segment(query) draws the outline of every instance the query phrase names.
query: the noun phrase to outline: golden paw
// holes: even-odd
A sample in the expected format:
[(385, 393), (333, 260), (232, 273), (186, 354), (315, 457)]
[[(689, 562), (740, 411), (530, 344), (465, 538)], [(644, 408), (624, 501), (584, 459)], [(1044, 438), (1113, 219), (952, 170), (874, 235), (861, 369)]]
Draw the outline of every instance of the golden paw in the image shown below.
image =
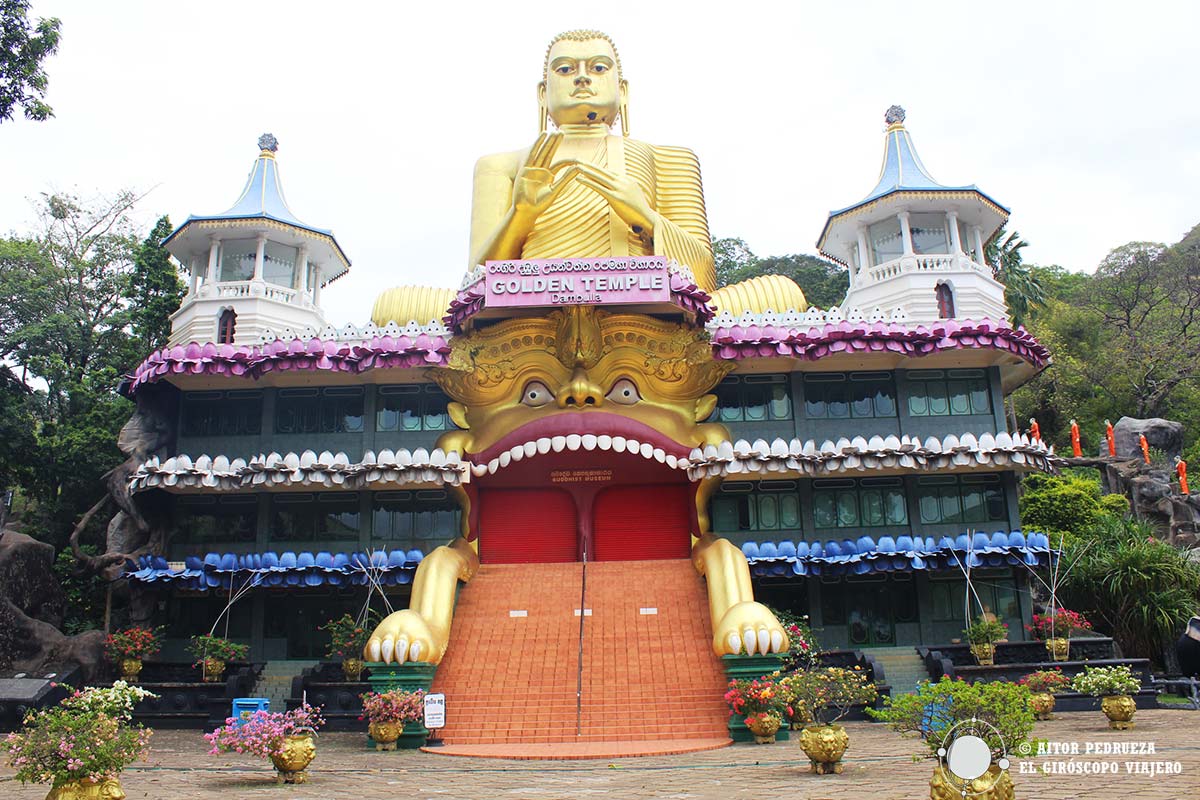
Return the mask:
[(787, 635), (773, 613), (759, 602), (747, 601), (732, 606), (714, 628), (714, 650), (720, 655), (783, 653), (789, 649), (789, 641)]
[(437, 642), (426, 621), (416, 612), (410, 609), (404, 609), (393, 613), (384, 619), (373, 632), (364, 649), (364, 657), (367, 661), (390, 663), (418, 662), (439, 663), (444, 650), (444, 643)]

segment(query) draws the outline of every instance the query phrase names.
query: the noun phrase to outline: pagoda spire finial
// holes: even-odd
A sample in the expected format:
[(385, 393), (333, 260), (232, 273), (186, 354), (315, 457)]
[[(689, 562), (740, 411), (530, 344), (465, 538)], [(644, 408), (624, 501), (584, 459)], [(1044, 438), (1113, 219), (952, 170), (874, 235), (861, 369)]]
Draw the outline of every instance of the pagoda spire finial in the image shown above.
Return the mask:
[(258, 138), (258, 145), (263, 152), (274, 154), (278, 149), (278, 141), (274, 135), (270, 133), (265, 133)]
[(889, 127), (898, 126), (902, 126), (906, 117), (906, 113), (903, 107), (896, 105), (891, 105), (885, 113), (885, 122)]

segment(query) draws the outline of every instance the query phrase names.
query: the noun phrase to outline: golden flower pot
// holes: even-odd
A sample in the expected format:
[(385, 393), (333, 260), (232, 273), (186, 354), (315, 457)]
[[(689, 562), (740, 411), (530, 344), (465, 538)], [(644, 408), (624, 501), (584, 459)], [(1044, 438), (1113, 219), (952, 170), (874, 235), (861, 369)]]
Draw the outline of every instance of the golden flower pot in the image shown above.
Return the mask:
[(980, 666), (990, 666), (994, 664), (995, 650), (995, 645), (990, 643), (984, 643), (982, 644), (974, 644), (970, 645), (970, 651)]
[(812, 715), (807, 706), (806, 702), (802, 700), (798, 700), (790, 704), (793, 712), (789, 724), (790, 730), (802, 730), (806, 724), (810, 724), (813, 720)]
[(203, 682), (216, 683), (222, 681), (222, 677), (226, 667), (225, 662), (214, 658), (205, 658), (202, 662), (202, 678)]
[(811, 771), (817, 774), (842, 774), (844, 767), (841, 760), (849, 744), (849, 735), (841, 725), (805, 726), (799, 737), (801, 749), (809, 759), (811, 764)]
[(281, 783), (297, 784), (307, 782), (308, 776), (306, 769), (315, 757), (316, 751), (316, 745), (311, 735), (307, 734), (285, 736), (280, 754), (271, 754), (271, 760), (277, 772), (277, 781)]
[(346, 682), (359, 682), (366, 663), (362, 659), (352, 658), (347, 658), (342, 661), (342, 669)]
[(1040, 693), (1035, 693), (1030, 696), (1030, 707), (1034, 714), (1036, 720), (1048, 720), (1052, 718), (1052, 713), (1055, 706), (1055, 698), (1053, 694), (1042, 692)]
[(368, 727), (369, 733), (374, 742), (377, 751), (393, 751), (397, 749), (397, 741), (403, 731), (403, 724), (398, 722), (371, 722)]
[(755, 718), (751, 719), (746, 722), (747, 727), (755, 737), (755, 742), (759, 744), (769, 744), (775, 742), (775, 736), (782, 724), (781, 718), (772, 714), (762, 718)]
[(1070, 640), (1067, 638), (1052, 638), (1045, 641), (1046, 648), (1052, 660), (1056, 662), (1064, 662), (1069, 660), (1069, 650)]
[(1125, 730), (1132, 729), (1135, 724), (1132, 719), (1136, 711), (1136, 706), (1132, 697), (1125, 695), (1103, 696), (1101, 705), (1102, 710), (1108, 719), (1110, 728), (1117, 730)]
[(930, 800), (963, 800), (964, 794), (974, 800), (1014, 800), (1014, 788), (1012, 780), (1007, 771), (993, 764), (986, 773), (963, 785), (961, 781), (955, 781), (947, 773), (943, 766), (937, 766), (930, 782)]
[(121, 679), (129, 683), (133, 683), (138, 680), (138, 676), (143, 666), (142, 661), (137, 658), (124, 658), (119, 661), (119, 669)]
[(127, 797), (117, 778), (108, 778), (100, 781), (83, 780), (69, 781), (54, 786), (47, 796), (45, 800), (122, 800)]

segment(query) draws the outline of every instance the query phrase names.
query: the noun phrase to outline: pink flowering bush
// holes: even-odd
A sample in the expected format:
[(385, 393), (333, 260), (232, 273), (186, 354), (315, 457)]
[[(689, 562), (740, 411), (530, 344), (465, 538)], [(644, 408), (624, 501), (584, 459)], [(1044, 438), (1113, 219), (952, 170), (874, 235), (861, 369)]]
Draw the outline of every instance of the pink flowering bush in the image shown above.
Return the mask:
[(424, 713), (423, 703), (425, 692), (421, 690), (409, 691), (394, 689), (383, 693), (370, 692), (361, 695), (365, 715), (371, 723), (397, 723), (404, 724), (421, 721)]
[(305, 704), (291, 711), (274, 713), (258, 711), (240, 726), (236, 718), (227, 718), (225, 725), (203, 736), (212, 746), (210, 753), (215, 754), (231, 752), (252, 755), (264, 759), (282, 754), (285, 740), (287, 736), (316, 732), (326, 721), (320, 716), (320, 708)]
[(1070, 638), (1074, 633), (1092, 630), (1092, 623), (1081, 613), (1062, 608), (1058, 608), (1053, 615), (1049, 614), (1043, 615), (1033, 614), (1033, 624), (1025, 626), (1032, 636), (1040, 641), (1056, 637)]
[[(57, 707), (29, 712), (24, 718), (22, 730), (8, 735), (0, 741), (0, 749), (7, 751), (9, 763), (16, 772), (15, 777), (24, 783), (48, 783), (59, 786), (70, 781), (89, 780), (98, 782), (116, 777), (125, 767), (147, 754), (152, 731), (127, 724), (127, 717), (110, 715), (102, 709), (123, 709), (127, 702), (112, 691), (88, 689), (74, 694)], [(94, 696), (94, 692), (108, 692), (104, 697)]]

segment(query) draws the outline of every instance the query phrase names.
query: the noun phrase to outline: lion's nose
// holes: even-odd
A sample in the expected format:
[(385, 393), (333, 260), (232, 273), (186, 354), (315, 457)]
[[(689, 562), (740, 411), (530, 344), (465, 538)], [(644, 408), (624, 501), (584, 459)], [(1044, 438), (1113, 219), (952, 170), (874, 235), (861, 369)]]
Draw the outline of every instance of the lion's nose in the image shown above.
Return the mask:
[(558, 405), (563, 408), (572, 407), (599, 406), (603, 400), (603, 394), (599, 387), (592, 382), (582, 368), (577, 367), (571, 379), (561, 390), (558, 397)]

